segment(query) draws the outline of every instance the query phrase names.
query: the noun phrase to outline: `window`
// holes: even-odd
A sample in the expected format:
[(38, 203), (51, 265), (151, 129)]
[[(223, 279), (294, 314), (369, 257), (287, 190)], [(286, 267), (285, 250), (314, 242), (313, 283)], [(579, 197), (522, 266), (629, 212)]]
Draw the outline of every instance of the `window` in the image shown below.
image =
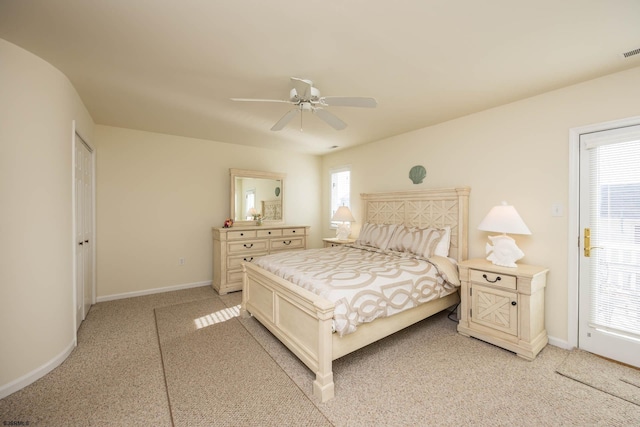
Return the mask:
[(248, 212), (252, 209), (255, 209), (255, 189), (250, 189), (245, 192), (245, 219), (248, 220), (252, 220), (255, 218)]
[[(345, 167), (335, 168), (330, 170), (331, 180), (331, 207), (330, 218), (332, 218), (339, 206), (346, 206), (350, 208), (350, 166), (343, 166)], [(339, 224), (335, 222), (331, 221), (331, 227), (337, 227)]]

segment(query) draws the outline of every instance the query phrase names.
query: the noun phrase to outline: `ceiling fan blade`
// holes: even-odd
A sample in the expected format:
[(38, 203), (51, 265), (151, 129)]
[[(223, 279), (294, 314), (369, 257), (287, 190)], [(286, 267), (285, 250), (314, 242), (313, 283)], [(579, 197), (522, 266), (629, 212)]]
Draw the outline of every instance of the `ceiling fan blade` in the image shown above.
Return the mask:
[(328, 106), (344, 106), (353, 107), (374, 108), (377, 106), (377, 102), (375, 98), (369, 97), (348, 97), (330, 96), (320, 98), (320, 102)]
[(342, 130), (346, 128), (347, 124), (337, 117), (328, 111), (321, 108), (315, 108), (312, 112), (332, 127), (337, 130)]
[(289, 78), (293, 81), (296, 81), (304, 83), (309, 86), (313, 86), (313, 82), (311, 80), (298, 78), (296, 77), (291, 77)]
[(289, 103), (291, 104), (292, 102), (288, 100), (284, 100), (266, 99), (245, 98), (229, 98), (233, 101), (248, 102), (266, 102), (285, 103)]
[(284, 115), (271, 129), (271, 131), (278, 131), (284, 128), (296, 115), (299, 111), (300, 110), (296, 108), (291, 110)]

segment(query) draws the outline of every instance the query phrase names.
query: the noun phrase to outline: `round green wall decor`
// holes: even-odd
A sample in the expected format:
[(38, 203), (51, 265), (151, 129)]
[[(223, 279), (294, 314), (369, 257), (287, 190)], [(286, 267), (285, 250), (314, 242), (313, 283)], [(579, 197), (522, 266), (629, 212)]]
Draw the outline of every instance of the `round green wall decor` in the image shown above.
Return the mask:
[(426, 170), (422, 165), (417, 165), (413, 167), (412, 167), (409, 172), (409, 178), (412, 180), (413, 184), (421, 184), (426, 176), (427, 175)]

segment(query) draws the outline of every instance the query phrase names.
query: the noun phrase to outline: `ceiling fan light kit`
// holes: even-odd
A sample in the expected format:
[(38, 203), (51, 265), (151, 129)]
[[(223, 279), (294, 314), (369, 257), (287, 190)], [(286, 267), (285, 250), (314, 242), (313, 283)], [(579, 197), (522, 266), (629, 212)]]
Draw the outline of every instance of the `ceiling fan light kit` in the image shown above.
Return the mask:
[(335, 115), (324, 108), (331, 106), (340, 106), (366, 108), (375, 108), (377, 105), (375, 98), (367, 97), (339, 97), (335, 96), (325, 97), (320, 96), (320, 91), (314, 87), (312, 81), (295, 77), (291, 77), (291, 82), (301, 84), (302, 88), (302, 94), (299, 94), (298, 89), (294, 87), (290, 91), (288, 100), (263, 99), (245, 98), (230, 98), (234, 101), (249, 102), (264, 102), (287, 103), (294, 105), (296, 107), (288, 112), (270, 129), (273, 131), (278, 131), (282, 129), (300, 112), (309, 111), (318, 117), (336, 130), (342, 130), (346, 128), (347, 124)]

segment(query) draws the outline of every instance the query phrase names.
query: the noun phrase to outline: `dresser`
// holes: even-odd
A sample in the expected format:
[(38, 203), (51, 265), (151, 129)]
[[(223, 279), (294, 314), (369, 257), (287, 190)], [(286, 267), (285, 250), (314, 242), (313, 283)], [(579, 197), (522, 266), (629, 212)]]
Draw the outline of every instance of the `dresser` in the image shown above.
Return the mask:
[(458, 263), (461, 285), (460, 319), (457, 330), (460, 334), (477, 338), (509, 350), (528, 360), (532, 360), (548, 342), (544, 321), (544, 294), (548, 269), (544, 267), (520, 264), (515, 268), (497, 266), (484, 259), (472, 259)]
[(242, 262), (251, 262), (254, 258), (276, 252), (281, 251), (306, 249), (309, 230), (310, 226), (264, 226), (237, 226), (230, 228), (213, 227), (213, 288), (221, 295), (242, 289)]

